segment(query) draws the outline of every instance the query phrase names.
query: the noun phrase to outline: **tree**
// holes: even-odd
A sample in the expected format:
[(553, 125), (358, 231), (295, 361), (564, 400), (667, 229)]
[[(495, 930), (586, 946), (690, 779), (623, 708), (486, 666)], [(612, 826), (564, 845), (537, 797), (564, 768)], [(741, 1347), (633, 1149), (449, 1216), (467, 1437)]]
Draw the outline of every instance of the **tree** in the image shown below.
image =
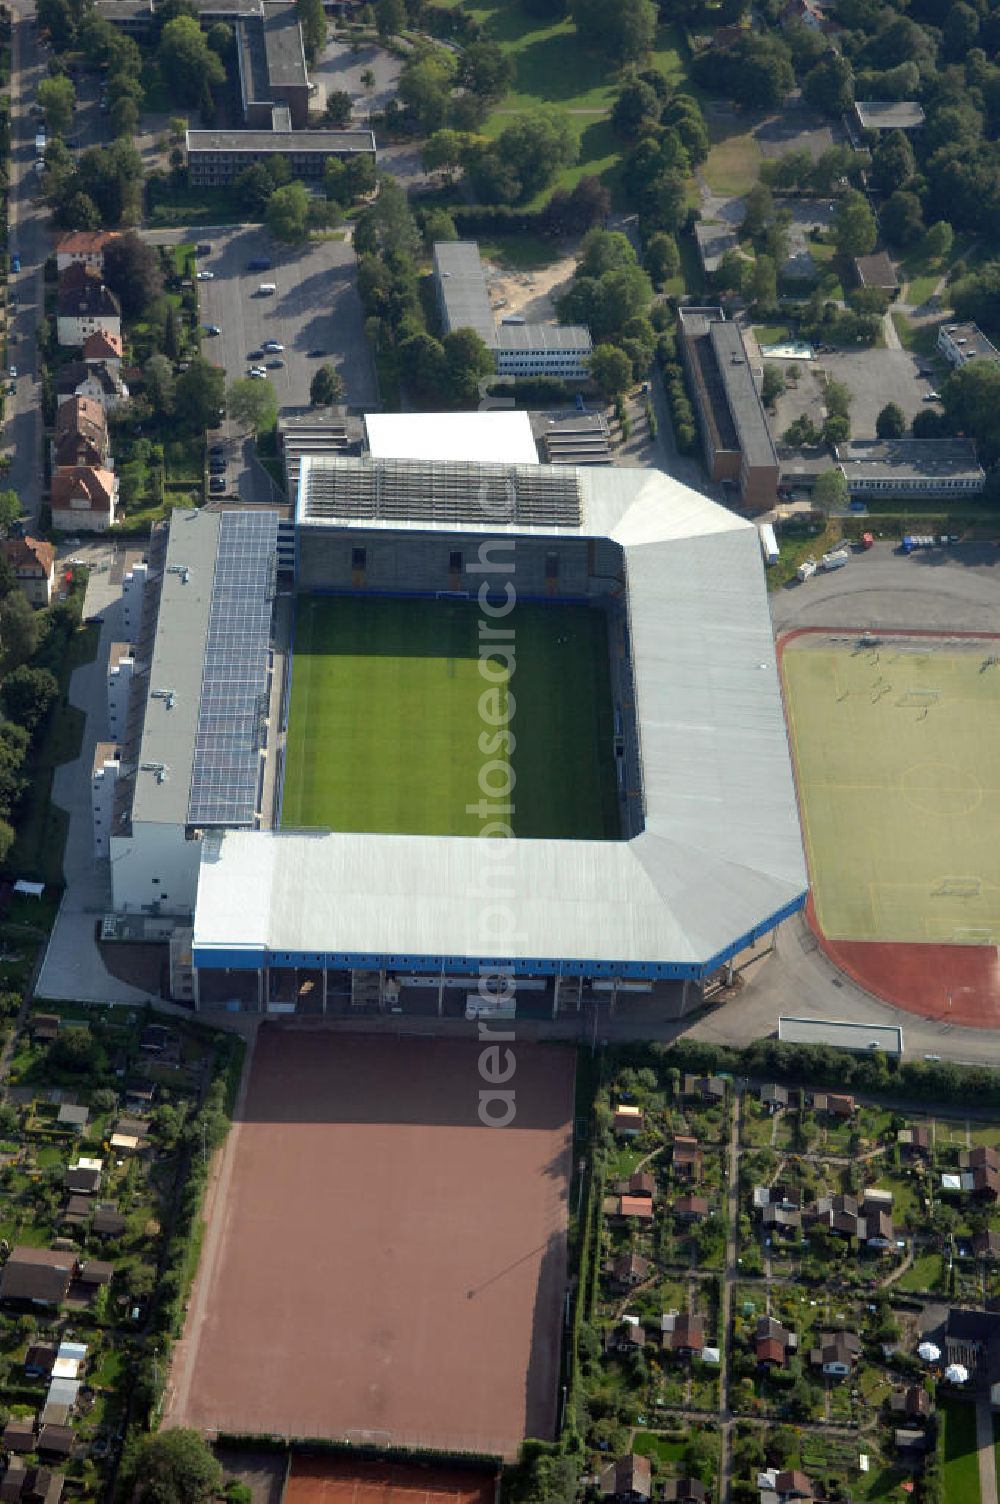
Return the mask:
[(963, 433), (975, 439), (983, 462), (990, 465), (1000, 457), (1000, 365), (994, 362), (972, 361), (948, 375), (941, 387), (942, 401), (945, 413), (954, 432)]
[(470, 402), (478, 396), (480, 381), (494, 372), (495, 364), (493, 356), (481, 337), (472, 328), (462, 328), (447, 333), (441, 341), (445, 359), (445, 381), (454, 401), (464, 403)]
[(907, 424), (905, 414), (898, 404), (891, 402), (883, 407), (877, 415), (876, 424), (876, 433), (879, 439), (893, 439), (902, 437), (906, 433)]
[(173, 368), (169, 359), (164, 354), (154, 353), (149, 359), (144, 367), (145, 389), (154, 413), (170, 416), (174, 408), (175, 388)]
[(235, 381), (228, 387), (227, 408), (229, 416), (247, 431), (256, 434), (274, 427), (277, 417), (277, 398), (271, 381), (251, 377)]
[(849, 498), (847, 483), (843, 472), (838, 468), (832, 468), (818, 474), (812, 493), (814, 503), (820, 509), (828, 513), (843, 510), (847, 506)]
[(48, 130), (54, 135), (64, 135), (70, 130), (76, 106), (76, 90), (70, 78), (64, 74), (42, 79), (38, 84), (36, 93), (37, 101), (43, 110)]
[(402, 0), (377, 0), (375, 7), (376, 26), (380, 40), (384, 43), (401, 33), (406, 22), (406, 10)]
[(164, 26), (157, 52), (157, 62), (173, 99), (190, 104), (199, 106), (206, 90), (221, 86), (225, 80), (225, 68), (216, 53), (211, 50), (197, 20), (187, 15), (180, 15)]
[(428, 333), (422, 332), (411, 336), (402, 342), (398, 349), (398, 358), (400, 377), (406, 387), (418, 396), (424, 395), (440, 399), (443, 395), (446, 381), (446, 359), (442, 343)]
[(36, 16), (39, 29), (48, 33), (55, 51), (61, 52), (70, 49), (75, 41), (76, 25), (73, 12), (67, 0), (38, 0)]
[(877, 226), (873, 215), (863, 194), (855, 190), (848, 190), (838, 202), (834, 218), (833, 230), (839, 254), (852, 258), (867, 255), (873, 250), (877, 239)]
[(457, 241), (459, 237), (452, 215), (445, 208), (437, 207), (424, 211), (422, 233), (425, 246), (429, 251), (436, 243)]
[(127, 138), (133, 137), (138, 130), (140, 115), (138, 104), (131, 96), (125, 95), (113, 100), (110, 111), (110, 124), (116, 137)]
[(751, 299), (758, 309), (764, 311), (775, 307), (777, 303), (777, 268), (773, 258), (765, 254), (759, 254), (754, 261), (751, 277)]
[(450, 97), (457, 70), (457, 64), (450, 54), (438, 50), (430, 51), (425, 49), (415, 51), (404, 65), (398, 84), (398, 95), (425, 134), (444, 127), (447, 121)]
[(910, 142), (902, 131), (896, 130), (885, 134), (872, 153), (871, 176), (880, 193), (886, 196), (903, 187), (914, 175), (916, 168), (916, 159)]
[(904, 247), (915, 243), (925, 231), (920, 201), (912, 192), (896, 190), (884, 205), (881, 212), (882, 229), (888, 241), (895, 246)]
[(327, 36), (327, 25), (322, 0), (296, 0), (296, 9), (302, 30), (303, 42), (307, 62), (313, 64), (325, 48)]
[(224, 1471), (206, 1443), (196, 1431), (180, 1428), (145, 1436), (137, 1450), (132, 1467), (135, 1504), (203, 1504), (219, 1491)]
[(821, 61), (807, 73), (803, 81), (803, 95), (810, 105), (822, 113), (832, 116), (838, 116), (852, 108), (854, 101), (854, 83), (851, 65), (846, 58), (839, 54)]
[(769, 109), (777, 108), (794, 85), (794, 76), (789, 49), (777, 36), (747, 31), (723, 48), (714, 47), (707, 49), (697, 59), (695, 70), (697, 80), (713, 90), (749, 107)]
[[(11, 525), (21, 517), (22, 510), (20, 500), (16, 492), (11, 489), (0, 490), (0, 535), (5, 536), (9, 533)], [(5, 590), (0, 590), (0, 596), (8, 592)]]
[(773, 409), (778, 397), (786, 390), (787, 383), (784, 375), (779, 367), (773, 364), (765, 364), (763, 370), (761, 398), (766, 408)]
[(134, 230), (115, 238), (105, 247), (103, 263), (105, 281), (120, 299), (124, 316), (130, 319), (138, 319), (144, 315), (152, 302), (162, 294), (163, 283), (156, 249), (134, 232)]
[(645, 242), (644, 263), (656, 290), (662, 290), (666, 282), (676, 275), (680, 266), (679, 250), (675, 238), (663, 232), (656, 232)]
[(576, 275), (582, 277), (599, 278), (607, 272), (623, 267), (636, 265), (637, 259), (635, 250), (625, 233), (594, 227), (585, 235), (580, 248)]
[(319, 407), (333, 405), (342, 401), (345, 394), (345, 384), (342, 377), (332, 364), (327, 362), (320, 366), (313, 376), (310, 386), (310, 405)]
[(58, 681), (48, 669), (22, 664), (5, 676), (2, 686), (2, 701), (4, 714), (11, 720), (23, 726), (32, 734), (47, 716), (59, 693)]
[(773, 219), (775, 211), (773, 196), (769, 186), (759, 181), (750, 189), (745, 199), (745, 211), (742, 229), (744, 237), (755, 240), (763, 234), (768, 224)]
[(177, 378), (175, 390), (175, 409), (177, 421), (183, 426), (195, 431), (202, 431), (215, 425), (224, 409), (225, 387), (225, 373), (221, 368), (212, 364), (202, 357), (197, 357)]
[(594, 349), (590, 357), (589, 364), (590, 375), (606, 398), (611, 399), (624, 393), (632, 384), (632, 364), (627, 354), (619, 348), (610, 344), (598, 344)]
[(612, 57), (619, 62), (633, 62), (642, 58), (649, 52), (655, 36), (657, 17), (656, 7), (648, 0), (620, 0), (612, 6), (604, 0), (571, 0), (570, 11), (583, 47)]
[(309, 194), (302, 182), (292, 182), (274, 191), (268, 202), (266, 212), (266, 223), (275, 239), (290, 244), (300, 244), (308, 238), (309, 228)]
[[(349, 92), (342, 90), (335, 90), (328, 93), (324, 120), (327, 125), (334, 128), (346, 128), (351, 124), (353, 104), (352, 98)], [(338, 161), (334, 157), (329, 161)]]
[(824, 442), (832, 447), (845, 441), (850, 437), (851, 427), (849, 416), (838, 414), (831, 414), (824, 421), (822, 433)]
[(19, 590), (10, 593), (0, 604), (0, 647), (5, 665), (11, 668), (31, 658), (38, 647), (40, 631), (39, 622), (25, 595)]
[(387, 254), (390, 250), (410, 260), (415, 260), (420, 251), (421, 237), (404, 189), (394, 177), (382, 177), (377, 198), (357, 219), (354, 236), (354, 247), (358, 256), (369, 254)]
[(491, 102), (500, 98), (510, 86), (513, 76), (513, 65), (510, 58), (496, 41), (477, 41), (469, 44), (463, 52), (458, 71), (458, 83), (484, 101)]
[(939, 220), (928, 228), (924, 239), (923, 250), (926, 259), (939, 263), (945, 261), (951, 253), (954, 241), (954, 233), (952, 227), (947, 221)]
[(616, 131), (627, 139), (638, 139), (658, 124), (662, 107), (662, 100), (651, 85), (639, 79), (635, 79), (626, 84), (620, 93), (612, 110), (612, 122)]
[(511, 166), (520, 184), (519, 198), (528, 198), (546, 187), (556, 173), (576, 160), (578, 153), (578, 145), (568, 121), (555, 113), (538, 110), (517, 118), (502, 131), (497, 141), (497, 149), (500, 159)]

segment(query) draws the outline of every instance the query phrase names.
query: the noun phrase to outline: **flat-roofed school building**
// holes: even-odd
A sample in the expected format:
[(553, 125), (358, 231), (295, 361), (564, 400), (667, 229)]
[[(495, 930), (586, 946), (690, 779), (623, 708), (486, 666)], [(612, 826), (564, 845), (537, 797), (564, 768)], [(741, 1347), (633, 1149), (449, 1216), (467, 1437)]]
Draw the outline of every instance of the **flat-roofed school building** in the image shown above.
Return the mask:
[(837, 446), (836, 453), (839, 468), (845, 477), (850, 495), (855, 498), (975, 495), (984, 491), (985, 474), (977, 459), (975, 445), (970, 439), (901, 439), (881, 441), (853, 441)]
[(368, 129), (345, 130), (295, 131), (289, 130), (189, 130), (186, 134), (186, 146), (192, 186), (226, 186), (248, 166), (281, 155), (288, 161), (293, 178), (321, 178), (327, 160), (333, 157), (346, 159), (359, 155), (376, 156), (375, 134)]
[(760, 511), (774, 505), (779, 481), (779, 463), (739, 326), (726, 318), (718, 307), (679, 309), (682, 358), (696, 406), (705, 464), (711, 479), (736, 486), (742, 506), (749, 511)]

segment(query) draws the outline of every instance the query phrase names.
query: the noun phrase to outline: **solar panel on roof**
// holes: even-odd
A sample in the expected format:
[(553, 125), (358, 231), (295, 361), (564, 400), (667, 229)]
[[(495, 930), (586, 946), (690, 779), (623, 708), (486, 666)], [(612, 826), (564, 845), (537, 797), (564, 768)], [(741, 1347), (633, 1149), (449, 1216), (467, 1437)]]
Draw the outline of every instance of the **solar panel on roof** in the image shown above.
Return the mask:
[(252, 826), (257, 804), (259, 756), (267, 707), (270, 635), (276, 565), (277, 516), (276, 512), (224, 512), (221, 520), (203, 667), (203, 675), (188, 807), (188, 823), (197, 826)]

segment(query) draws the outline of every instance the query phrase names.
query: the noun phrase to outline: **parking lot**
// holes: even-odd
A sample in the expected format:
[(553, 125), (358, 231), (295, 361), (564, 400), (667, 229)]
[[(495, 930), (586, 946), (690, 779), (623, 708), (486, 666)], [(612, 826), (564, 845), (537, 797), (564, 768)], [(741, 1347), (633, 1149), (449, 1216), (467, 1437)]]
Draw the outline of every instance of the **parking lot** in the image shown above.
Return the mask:
[[(211, 251), (198, 257), (199, 271), (211, 271), (213, 278), (199, 283), (201, 325), (218, 327), (221, 334), (202, 338), (205, 357), (225, 368), (227, 384), (247, 376), (251, 366), (265, 366), (280, 409), (308, 406), (311, 379), (324, 360), (336, 366), (345, 381), (347, 404), (361, 412), (377, 406), (375, 375), (356, 286), (356, 265), (352, 247), (342, 240), (324, 239), (299, 248), (279, 247), (261, 227), (235, 227), (231, 230), (204, 232)], [(247, 501), (276, 500), (264, 471), (253, 460), (250, 444), (241, 443), (238, 429), (228, 421), (212, 442), (225, 444), (232, 463), (226, 476), (228, 495), (236, 488)], [(266, 257), (272, 262), (269, 270), (249, 271), (248, 263)], [(271, 340), (282, 344), (283, 351), (264, 352), (263, 345)], [(259, 295), (261, 284), (274, 284), (275, 294)]]
[(919, 373), (928, 362), (904, 350), (879, 349), (825, 353), (814, 362), (774, 361), (787, 377), (793, 364), (798, 370), (798, 380), (778, 400), (775, 414), (768, 417), (776, 442), (794, 420), (805, 412), (821, 427), (824, 416), (821, 373), (849, 387), (853, 398), (850, 409), (852, 433), (855, 438), (870, 439), (875, 437), (875, 425), (878, 413), (889, 401), (898, 404), (909, 421), (926, 406), (925, 395), (932, 390), (932, 381)]

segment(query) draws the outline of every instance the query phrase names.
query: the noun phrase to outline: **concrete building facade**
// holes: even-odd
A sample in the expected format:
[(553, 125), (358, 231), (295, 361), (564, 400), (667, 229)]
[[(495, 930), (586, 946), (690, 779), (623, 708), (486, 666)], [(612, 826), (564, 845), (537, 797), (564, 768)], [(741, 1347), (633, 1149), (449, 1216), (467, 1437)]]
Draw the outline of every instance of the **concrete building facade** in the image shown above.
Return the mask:
[(779, 479), (779, 463), (739, 325), (725, 317), (720, 308), (683, 308), (678, 312), (681, 354), (696, 411), (705, 465), (712, 480), (730, 485), (737, 491), (741, 506), (748, 511), (763, 511), (774, 505)]

